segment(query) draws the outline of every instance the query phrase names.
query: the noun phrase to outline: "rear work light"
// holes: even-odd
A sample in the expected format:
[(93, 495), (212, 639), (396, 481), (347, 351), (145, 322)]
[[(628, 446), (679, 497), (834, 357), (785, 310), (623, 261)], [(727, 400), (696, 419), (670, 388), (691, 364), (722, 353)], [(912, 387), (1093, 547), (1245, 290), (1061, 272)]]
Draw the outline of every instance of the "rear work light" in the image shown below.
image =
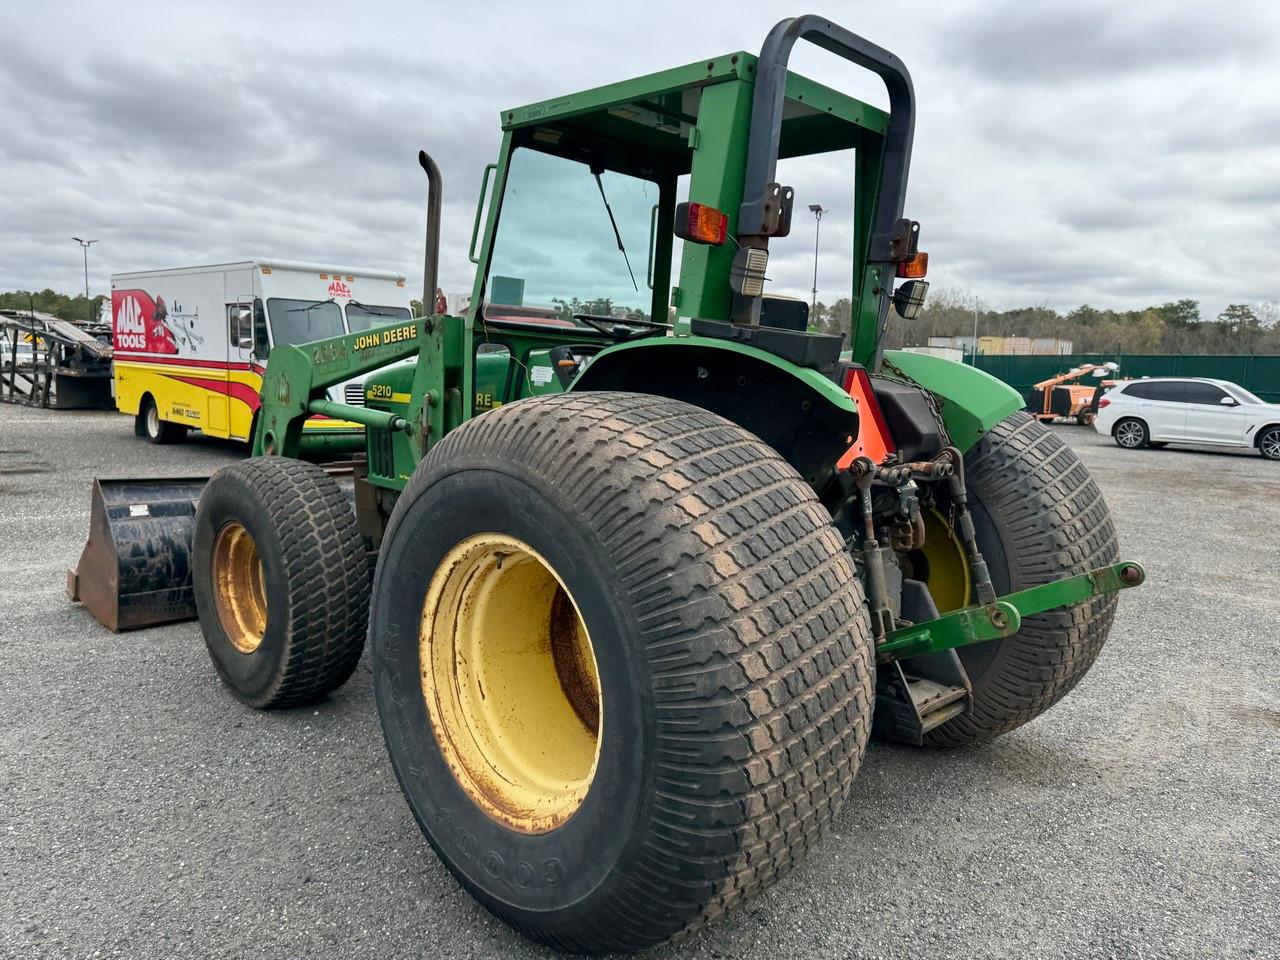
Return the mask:
[(906, 320), (915, 320), (924, 304), (929, 286), (929, 282), (922, 280), (908, 280), (902, 284), (894, 291), (892, 299), (895, 308), (901, 317)]
[(763, 295), (764, 285), (767, 279), (766, 273), (768, 262), (768, 249), (756, 247), (741, 247), (736, 254), (730, 268), (730, 285), (732, 289), (746, 297), (758, 297)]
[(726, 241), (728, 219), (726, 214), (716, 208), (694, 202), (679, 203), (676, 209), (674, 231), (676, 236), (684, 240), (696, 243), (719, 246)]
[(928, 263), (928, 254), (924, 252), (918, 252), (904, 260), (898, 261), (896, 273), (897, 277), (902, 278), (921, 279), (927, 275)]
[(847, 470), (858, 457), (865, 456), (877, 464), (882, 464), (889, 454), (896, 452), (896, 447), (874, 392), (870, 378), (865, 368), (853, 367), (845, 372), (842, 387), (853, 398), (859, 417), (858, 436), (849, 438), (850, 446), (837, 463), (837, 469)]

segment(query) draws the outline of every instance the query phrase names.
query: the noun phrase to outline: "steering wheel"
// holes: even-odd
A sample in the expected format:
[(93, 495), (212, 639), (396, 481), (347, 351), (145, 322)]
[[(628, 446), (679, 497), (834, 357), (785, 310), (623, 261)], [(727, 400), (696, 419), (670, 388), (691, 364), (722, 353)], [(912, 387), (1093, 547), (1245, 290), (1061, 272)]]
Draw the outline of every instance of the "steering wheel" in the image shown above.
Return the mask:
[(641, 330), (628, 329), (637, 327), (650, 331), (667, 331), (671, 329), (670, 325), (654, 321), (642, 319), (607, 317), (588, 314), (574, 314), (573, 318), (582, 322), (618, 341), (629, 339), (634, 335), (641, 333)]

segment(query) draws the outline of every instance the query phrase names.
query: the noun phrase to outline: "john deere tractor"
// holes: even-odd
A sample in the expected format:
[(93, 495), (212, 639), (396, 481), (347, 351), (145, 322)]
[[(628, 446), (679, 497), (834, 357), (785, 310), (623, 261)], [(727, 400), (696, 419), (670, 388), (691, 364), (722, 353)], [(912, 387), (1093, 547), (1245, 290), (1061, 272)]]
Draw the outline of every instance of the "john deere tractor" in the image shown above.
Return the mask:
[[(798, 863), (841, 813), (870, 734), (930, 748), (989, 740), (1039, 716), (1088, 671), (1112, 627), (1117, 591), (1143, 581), (1141, 566), (1119, 560), (1115, 532), (1099, 490), (1073, 452), (1026, 412), (1016, 391), (971, 367), (881, 347), (891, 309), (909, 323), (927, 293), (919, 224), (903, 215), (915, 117), (911, 78), (895, 55), (824, 19), (806, 15), (774, 26), (757, 56), (741, 52), (502, 112), (502, 148), (483, 176), (470, 254), (476, 268), (470, 308), (272, 352), (252, 458), (221, 470), (198, 493), (192, 534), (173, 521), (182, 509), (135, 511), (133, 522), (165, 516), (179, 557), (164, 556), (169, 601), (194, 602), (213, 663), (231, 692), (254, 708), (288, 707), (321, 699), (351, 676), (368, 637), (378, 709), (391, 762), (415, 818), (443, 862), (481, 903), (530, 938), (570, 951), (633, 951), (694, 930), (767, 887)], [(806, 304), (768, 294), (770, 244), (791, 231), (796, 192), (776, 179), (780, 159), (847, 150), (854, 211), (849, 339), (809, 331)], [(316, 414), (364, 424), (368, 449), (350, 485), (297, 458), (303, 421)], [(881, 76), (888, 91), (888, 112), (787, 71), (792, 47), (801, 38)], [(429, 188), (425, 292), (436, 289), (442, 178), (424, 153)], [(365, 374), (363, 406), (325, 400), (325, 387)]]

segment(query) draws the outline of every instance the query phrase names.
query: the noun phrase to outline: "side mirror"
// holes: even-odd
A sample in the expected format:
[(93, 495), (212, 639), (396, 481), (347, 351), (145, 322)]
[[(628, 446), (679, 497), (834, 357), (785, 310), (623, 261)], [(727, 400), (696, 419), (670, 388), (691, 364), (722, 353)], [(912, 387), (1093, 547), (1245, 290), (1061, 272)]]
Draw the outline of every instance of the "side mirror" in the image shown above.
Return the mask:
[(1238, 401), (1229, 396), (1225, 396), (1220, 399), (1220, 405), (1228, 407), (1233, 407), (1238, 405)]

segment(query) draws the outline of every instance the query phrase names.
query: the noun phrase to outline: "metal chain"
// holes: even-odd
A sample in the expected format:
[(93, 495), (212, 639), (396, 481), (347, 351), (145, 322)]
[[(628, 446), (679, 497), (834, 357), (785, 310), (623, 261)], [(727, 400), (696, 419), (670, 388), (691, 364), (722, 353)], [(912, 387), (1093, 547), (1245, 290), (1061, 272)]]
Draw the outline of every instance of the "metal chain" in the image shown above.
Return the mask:
[(887, 359), (882, 359), (882, 366), (904, 382), (920, 390), (924, 396), (941, 435), (944, 447), (952, 445), (952, 441), (943, 419), (941, 411), (934, 394)]

